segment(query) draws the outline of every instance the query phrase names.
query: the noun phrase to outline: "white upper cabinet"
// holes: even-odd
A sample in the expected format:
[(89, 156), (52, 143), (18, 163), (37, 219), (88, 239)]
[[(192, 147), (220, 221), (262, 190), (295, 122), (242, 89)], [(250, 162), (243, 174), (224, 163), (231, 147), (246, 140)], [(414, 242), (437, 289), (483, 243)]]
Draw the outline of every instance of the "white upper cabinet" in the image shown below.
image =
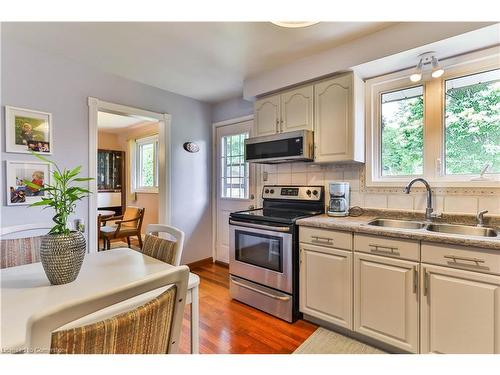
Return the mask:
[(307, 86), (299, 88), (281, 94), (281, 114), (280, 131), (284, 132), (302, 130), (313, 130), (313, 86)]
[(364, 82), (352, 73), (348, 73), (314, 84), (314, 120), (315, 162), (340, 162), (349, 161), (364, 162)]
[(479, 354), (500, 354), (500, 277), (491, 275), (422, 264), (421, 315), (421, 327), (422, 353)]
[(279, 132), (281, 115), (280, 110), (280, 95), (276, 95), (257, 100), (254, 105), (254, 114), (255, 132), (257, 136), (273, 135)]
[(258, 136), (263, 136), (292, 131), (303, 130), (313, 130), (313, 86), (309, 85), (284, 92), (276, 95), (263, 98), (256, 101), (254, 107), (254, 115), (256, 134)]

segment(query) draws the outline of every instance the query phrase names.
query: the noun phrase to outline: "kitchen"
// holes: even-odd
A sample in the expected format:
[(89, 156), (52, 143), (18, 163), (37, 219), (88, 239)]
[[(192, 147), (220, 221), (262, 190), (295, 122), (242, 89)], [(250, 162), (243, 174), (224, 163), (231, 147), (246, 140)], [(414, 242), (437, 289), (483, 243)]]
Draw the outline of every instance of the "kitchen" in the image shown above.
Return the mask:
[[(384, 181), (385, 168), (376, 172), (359, 165), (365, 161), (364, 115), (356, 106), (364, 106), (365, 83), (369, 94), (373, 86), (382, 84), (382, 77), (363, 82), (351, 72), (256, 100), (254, 116), (256, 137), (245, 139), (245, 158), (250, 163), (260, 163), (263, 209), (230, 213), (230, 285), (233, 298), (292, 322), (301, 312), (305, 319), (395, 352), (428, 353), (496, 353), (498, 297), (495, 292), (482, 294), (481, 290), (499, 290), (498, 231), (498, 216), (488, 215), (488, 208), (498, 212), (500, 201), (494, 194), (489, 207), (480, 206), (481, 198), (476, 201), (477, 212), (473, 213), (449, 203), (446, 188), (438, 197), (433, 186), (446, 186), (438, 178), (446, 173), (427, 175), (421, 172), (406, 176), (396, 170)], [(421, 103), (403, 91), (414, 84), (410, 78), (413, 69), (396, 73), (400, 78), (396, 86), (393, 73), (390, 88), (405, 87), (382, 95), (382, 101), (373, 110), (380, 115), (379, 121), (368, 122), (367, 133), (385, 135), (384, 122), (395, 121), (384, 116), (384, 106), (396, 104), (399, 111), (412, 110)], [(432, 56), (428, 64), (425, 96), (433, 95), (434, 80), (458, 81), (453, 65), (444, 60), (437, 67), (431, 68)], [(496, 185), (499, 179), (493, 174), (477, 170), (461, 179), (470, 190)], [(487, 75), (496, 74), (495, 83), (499, 79), (497, 49), (461, 57), (482, 62)], [(450, 97), (472, 89), (475, 85), (488, 85), (486, 80), (469, 75), (465, 84), (454, 84), (445, 95)], [(296, 171), (323, 170), (323, 181), (308, 173), (304, 186), (293, 184)], [(379, 164), (395, 155), (382, 152)], [(419, 126), (429, 128), (434, 125), (423, 121), (422, 113)], [(430, 70), (443, 69), (436, 79)], [(383, 181), (384, 189), (370, 188)], [(394, 198), (398, 200), (394, 208), (387, 203)], [(277, 268), (279, 259), (289, 267)], [(384, 95), (392, 95), (395, 99), (384, 101)], [(446, 136), (452, 136), (445, 122)], [(412, 152), (411, 147), (402, 146), (406, 152)], [(445, 150), (447, 155), (457, 151)], [(290, 232), (287, 239), (282, 232)]]
[[(43, 344), (52, 350), (57, 332), (98, 324), (138, 310), (160, 298), (153, 290), (173, 284), (183, 297), (174, 299), (167, 349), (151, 349), (153, 353), (210, 354), (295, 354), (331, 354), (321, 361), (337, 361), (335, 354), (380, 354), (375, 358), (420, 358), (422, 354), (500, 354), (500, 24), (496, 22), (261, 22), (27, 22), (2, 22), (2, 109), (5, 115), (6, 142), (2, 146), (2, 168), (6, 168), (2, 210), (2, 349), (7, 353), (29, 352), (34, 335), (30, 332), (33, 320), (68, 306), (88, 312), (49, 331), (54, 341)], [(86, 246), (80, 275), (66, 285), (54, 285), (35, 241), (45, 241), (53, 213), (27, 205), (39, 198), (12, 201), (9, 185), (18, 164), (27, 170), (11, 187), (29, 193), (40, 172), (27, 168), (39, 154), (67, 168), (82, 166), (82, 185), (90, 194), (77, 201), (66, 223), (69, 233), (80, 232)], [(12, 149), (15, 113), (47, 115), (49, 152)], [(101, 245), (105, 231), (120, 231), (96, 218), (98, 211), (122, 215), (132, 207), (143, 213), (139, 225)], [(99, 156), (119, 155), (123, 170), (100, 167)], [(129, 134), (124, 128), (153, 124), (152, 131)], [(133, 346), (105, 353), (148, 353)], [(117, 217), (118, 223), (139, 222), (137, 217)], [(111, 188), (102, 184), (109, 176), (119, 175)], [(110, 305), (94, 311), (90, 300)], [(113, 190), (117, 202), (101, 202)], [(31, 257), (28, 262), (13, 264), (22, 254)], [(141, 186), (141, 175), (154, 176)], [(46, 87), (44, 94), (28, 87)], [(154, 338), (159, 329), (145, 333)], [(33, 296), (28, 304), (21, 295)], [(101, 321), (91, 314), (104, 313)], [(17, 252), (10, 246), (26, 246)], [(165, 49), (152, 48), (162, 42)]]

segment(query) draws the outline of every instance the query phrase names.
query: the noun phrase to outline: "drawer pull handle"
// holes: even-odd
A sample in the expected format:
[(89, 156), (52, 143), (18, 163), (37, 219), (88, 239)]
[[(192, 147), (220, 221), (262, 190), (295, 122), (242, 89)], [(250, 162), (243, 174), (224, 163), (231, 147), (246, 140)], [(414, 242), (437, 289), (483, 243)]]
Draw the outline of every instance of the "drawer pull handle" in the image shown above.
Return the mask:
[(234, 284), (246, 289), (266, 296), (275, 299), (282, 301), (289, 301), (291, 297), (285, 296), (281, 296), (272, 294), (267, 292), (239, 282), (231, 278), (231, 280)]
[(370, 250), (371, 252), (384, 254), (399, 255), (398, 248), (396, 247), (392, 247), (379, 245), (373, 244), (369, 244)]
[(445, 255), (444, 258), (453, 260), (453, 262), (456, 262), (458, 260), (474, 262), (478, 265), (480, 264), (478, 263), (485, 263), (485, 260), (477, 258), (462, 257), (453, 255)]
[(424, 287), (423, 294), (424, 296), (428, 296), (429, 292), (429, 282), (430, 284), (429, 274), (425, 268), (423, 269), (424, 277)]
[(417, 294), (418, 288), (418, 271), (417, 266), (414, 266), (413, 269), (413, 291), (416, 295)]
[(328, 244), (333, 243), (333, 239), (331, 238), (316, 236), (311, 236), (313, 242), (317, 242), (328, 243)]

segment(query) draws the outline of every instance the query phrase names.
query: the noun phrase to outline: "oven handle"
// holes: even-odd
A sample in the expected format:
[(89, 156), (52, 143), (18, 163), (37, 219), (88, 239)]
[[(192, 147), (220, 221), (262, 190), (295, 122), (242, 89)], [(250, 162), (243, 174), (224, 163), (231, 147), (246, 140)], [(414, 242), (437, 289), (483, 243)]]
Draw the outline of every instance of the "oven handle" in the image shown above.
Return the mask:
[(250, 286), (244, 284), (237, 281), (233, 278), (231, 278), (231, 280), (234, 284), (246, 289), (253, 291), (257, 293), (262, 294), (271, 298), (283, 301), (287, 301), (291, 298), (287, 296), (278, 296)]
[(291, 228), (287, 227), (277, 227), (258, 224), (244, 222), (236, 221), (229, 219), (229, 224), (258, 229), (259, 229), (282, 232), (289, 232)]

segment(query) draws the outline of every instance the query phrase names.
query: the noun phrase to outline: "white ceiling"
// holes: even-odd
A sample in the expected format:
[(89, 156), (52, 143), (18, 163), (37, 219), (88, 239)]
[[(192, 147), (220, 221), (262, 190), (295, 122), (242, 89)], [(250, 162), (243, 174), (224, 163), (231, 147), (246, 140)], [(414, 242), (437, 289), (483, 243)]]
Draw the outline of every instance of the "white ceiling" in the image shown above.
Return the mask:
[(237, 96), (241, 96), (244, 79), (291, 62), (332, 48), (382, 29), (394, 24), (377, 22), (324, 22), (302, 29), (288, 29), (279, 27), (267, 22), (180, 22), (146, 23), (142, 22), (128, 23), (119, 22), (113, 23), (52, 23), (43, 22), (39, 23), (7, 23), (2, 26), (2, 33), (17, 40), (126, 78), (197, 99), (213, 103)]
[(126, 128), (143, 123), (144, 123), (144, 120), (140, 120), (136, 118), (132, 117), (115, 114), (103, 112), (98, 111), (98, 116), (98, 121), (97, 121), (99, 129), (107, 132), (111, 132)]

